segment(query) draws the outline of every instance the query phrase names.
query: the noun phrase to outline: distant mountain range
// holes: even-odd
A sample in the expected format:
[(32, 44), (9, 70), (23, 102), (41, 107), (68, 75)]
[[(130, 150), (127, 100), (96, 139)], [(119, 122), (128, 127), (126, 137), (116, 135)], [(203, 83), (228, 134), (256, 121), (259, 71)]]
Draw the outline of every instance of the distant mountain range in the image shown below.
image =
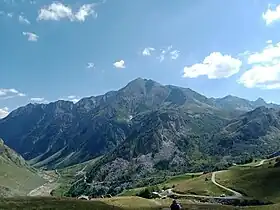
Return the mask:
[(234, 162), (241, 162), (253, 156), (263, 156), (280, 149), (279, 133), (279, 106), (275, 104), (268, 104), (262, 99), (251, 101), (233, 96), (228, 96), (218, 99), (208, 98), (190, 89), (168, 85), (164, 86), (154, 81), (139, 78), (117, 91), (112, 91), (100, 96), (84, 98), (75, 104), (68, 101), (59, 101), (48, 104), (29, 104), (14, 111), (0, 121), (0, 136), (5, 139), (5, 143), (18, 152), (35, 166), (43, 166), (49, 168), (63, 167), (97, 157), (104, 156), (88, 171), (87, 178), (88, 183), (78, 182), (71, 188), (69, 194), (76, 195), (83, 193), (90, 194), (97, 189), (88, 184), (97, 182), (108, 183), (98, 187), (98, 193), (116, 193), (122, 189), (140, 184), (139, 182), (131, 181), (151, 177), (157, 174), (167, 174), (191, 171), (211, 170), (215, 168), (222, 168)]

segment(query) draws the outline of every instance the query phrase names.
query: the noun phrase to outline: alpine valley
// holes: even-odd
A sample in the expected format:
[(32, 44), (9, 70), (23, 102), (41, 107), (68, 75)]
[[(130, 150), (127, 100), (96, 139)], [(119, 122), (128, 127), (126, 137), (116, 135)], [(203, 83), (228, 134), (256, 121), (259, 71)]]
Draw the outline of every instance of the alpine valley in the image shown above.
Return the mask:
[(76, 164), (80, 164), (95, 159), (93, 163), (87, 166), (83, 175), (76, 177), (66, 195), (77, 196), (82, 194), (98, 196), (108, 194), (117, 195), (125, 189), (144, 186), (151, 183), (155, 184), (164, 181), (165, 177), (188, 172), (203, 172), (224, 169), (235, 163), (244, 163), (254, 158), (263, 158), (280, 150), (280, 110), (278, 105), (266, 102), (260, 98), (255, 101), (251, 101), (230, 95), (223, 98), (208, 98), (190, 89), (167, 85), (163, 85), (151, 80), (137, 78), (118, 91), (112, 91), (103, 95), (84, 98), (76, 103), (61, 100), (47, 104), (29, 104), (13, 111), (5, 118), (0, 121), (0, 137), (4, 139), (5, 144), (17, 152), (35, 168), (55, 169), (59, 170)]

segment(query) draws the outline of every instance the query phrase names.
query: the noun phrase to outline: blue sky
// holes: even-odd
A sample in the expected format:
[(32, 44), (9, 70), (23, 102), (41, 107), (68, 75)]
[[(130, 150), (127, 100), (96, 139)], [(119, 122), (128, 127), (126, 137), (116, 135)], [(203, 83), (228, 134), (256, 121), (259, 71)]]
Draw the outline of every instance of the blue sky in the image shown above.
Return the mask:
[(171, 84), (191, 88), (209, 97), (221, 97), (230, 94), (252, 100), (261, 97), (268, 101), (280, 103), (279, 93), (280, 85), (280, 10), (280, 0), (214, 0), (210, 1), (202, 0), (140, 0), (102, 0), (98, 1), (90, 0), (66, 0), (62, 1), (34, 0), (0, 0), (0, 117), (4, 116), (13, 109), (31, 102), (48, 102), (60, 99), (66, 99), (76, 101), (82, 97), (86, 96), (102, 94), (110, 90), (118, 89), (137, 77), (150, 78), (164, 84)]

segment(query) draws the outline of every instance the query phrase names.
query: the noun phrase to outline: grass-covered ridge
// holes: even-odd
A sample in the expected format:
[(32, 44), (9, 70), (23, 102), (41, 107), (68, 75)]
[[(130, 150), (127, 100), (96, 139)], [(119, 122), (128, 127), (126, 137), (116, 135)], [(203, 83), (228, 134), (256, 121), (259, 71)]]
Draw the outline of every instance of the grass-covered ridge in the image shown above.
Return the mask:
[(243, 167), (232, 167), (231, 169), (217, 175), (217, 181), (222, 184), (242, 193), (244, 195), (258, 199), (267, 200), (274, 202), (280, 202), (280, 192), (279, 188), (280, 178), (280, 167), (276, 167), (277, 165), (276, 159), (266, 160), (262, 165), (255, 164), (255, 168), (253, 165), (248, 165), (247, 167), (241, 166)]
[(7, 147), (0, 138), (0, 197), (19, 195), (26, 195), (33, 189), (43, 184), (44, 184), (45, 180), (38, 175), (36, 170), (31, 167), (26, 163), (24, 159), (11, 149)]

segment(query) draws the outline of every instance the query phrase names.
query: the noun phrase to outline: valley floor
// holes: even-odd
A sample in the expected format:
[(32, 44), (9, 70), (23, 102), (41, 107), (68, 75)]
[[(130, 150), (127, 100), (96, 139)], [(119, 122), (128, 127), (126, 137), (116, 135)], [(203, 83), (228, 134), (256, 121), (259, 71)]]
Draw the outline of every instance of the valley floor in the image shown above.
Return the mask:
[[(276, 162), (274, 160), (264, 160), (245, 165), (234, 166), (228, 170), (204, 174), (200, 173), (194, 174), (186, 174), (173, 177), (160, 185), (160, 187), (170, 187), (182, 205), (184, 209), (194, 209), (198, 210), (202, 209), (217, 210), (221, 209), (230, 210), (238, 209), (251, 210), (276, 210), (280, 209), (280, 205), (278, 197), (280, 191), (276, 189), (275, 183), (278, 182), (279, 169), (271, 166)], [(60, 197), (50, 196), (51, 191), (55, 189), (62, 190), (61, 186), (65, 187), (68, 184), (73, 181), (76, 174), (84, 174), (85, 164), (74, 166), (65, 169), (46, 172), (39, 172), (39, 176), (49, 181), (29, 192), (29, 197), (24, 197), (0, 199), (0, 210), (11, 209), (19, 210), (36, 209), (40, 210), (55, 209), (61, 210), (65, 209), (81, 209), (85, 210), (90, 209), (101, 210), (105, 209), (126, 210), (134, 210), (138, 209), (149, 210), (167, 210), (172, 201), (172, 198), (160, 199), (147, 199), (136, 196), (139, 192), (146, 188), (140, 188), (126, 191), (118, 197), (99, 199), (93, 199), (89, 201), (84, 201), (76, 199), (63, 197), (60, 191)], [(277, 204), (269, 205), (240, 207), (217, 204), (213, 199), (225, 200), (230, 199), (239, 199), (250, 198), (251, 195), (253, 198), (268, 198)], [(264, 188), (269, 196), (263, 197), (261, 193)], [(257, 185), (261, 180), (266, 183), (266, 187)], [(266, 180), (265, 177), (271, 177)]]

